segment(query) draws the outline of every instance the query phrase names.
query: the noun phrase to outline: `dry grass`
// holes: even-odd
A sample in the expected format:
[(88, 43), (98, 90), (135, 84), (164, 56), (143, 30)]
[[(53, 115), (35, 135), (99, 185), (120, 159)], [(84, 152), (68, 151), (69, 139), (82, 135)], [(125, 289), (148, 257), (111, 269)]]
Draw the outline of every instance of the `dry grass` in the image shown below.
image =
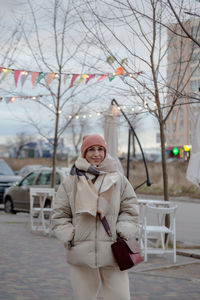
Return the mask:
[[(186, 172), (188, 163), (186, 162), (176, 161), (168, 164), (168, 169), (169, 191), (171, 196), (188, 196), (198, 198), (200, 199), (200, 189), (197, 188), (191, 183), (186, 179)], [(162, 195), (163, 191), (162, 182), (163, 184), (162, 175), (161, 163), (154, 163), (148, 162), (148, 165), (150, 180), (152, 183), (151, 188), (144, 185), (138, 189), (137, 188), (137, 193), (146, 194), (151, 194)], [(7, 158), (3, 158), (14, 170), (18, 170), (22, 167), (27, 164), (40, 164), (46, 166), (51, 166), (52, 158), (29, 158), (23, 159)], [(143, 162), (130, 162), (130, 177), (129, 179), (133, 186), (135, 187), (140, 184), (146, 179), (145, 170)], [(57, 164), (59, 166), (67, 166), (66, 161), (58, 161)], [(126, 174), (126, 161), (123, 161), (123, 166)]]
[[(187, 168), (188, 164), (187, 162), (176, 161), (168, 164), (168, 172), (169, 192), (171, 196), (188, 196), (198, 198), (200, 198), (200, 190), (187, 180), (186, 175)], [(163, 189), (162, 168), (161, 163), (153, 163), (149, 162), (148, 165), (149, 174), (152, 185), (148, 188), (145, 183), (142, 187), (137, 189), (137, 193), (146, 194), (152, 194), (163, 195)], [(130, 177), (129, 179), (133, 186), (135, 187), (141, 183), (146, 179), (145, 170), (143, 162), (134, 162), (136, 163), (131, 162), (130, 169)]]

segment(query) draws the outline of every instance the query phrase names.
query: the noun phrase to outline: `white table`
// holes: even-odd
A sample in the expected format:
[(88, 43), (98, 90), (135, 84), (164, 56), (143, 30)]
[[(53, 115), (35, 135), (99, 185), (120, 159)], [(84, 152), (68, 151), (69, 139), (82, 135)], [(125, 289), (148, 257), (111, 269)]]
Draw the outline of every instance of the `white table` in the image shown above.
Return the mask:
[[(50, 226), (51, 214), (54, 206), (55, 194), (55, 189), (53, 188), (30, 188), (30, 216), (31, 230), (34, 231), (41, 231), (45, 233), (49, 233), (51, 230)], [(47, 206), (49, 207), (45, 207), (46, 200), (48, 200), (49, 205)], [(48, 215), (48, 218), (45, 218), (46, 215)]]
[(168, 201), (161, 200), (149, 199), (138, 199), (138, 203), (144, 205), (148, 204), (159, 205), (168, 205), (172, 202)]

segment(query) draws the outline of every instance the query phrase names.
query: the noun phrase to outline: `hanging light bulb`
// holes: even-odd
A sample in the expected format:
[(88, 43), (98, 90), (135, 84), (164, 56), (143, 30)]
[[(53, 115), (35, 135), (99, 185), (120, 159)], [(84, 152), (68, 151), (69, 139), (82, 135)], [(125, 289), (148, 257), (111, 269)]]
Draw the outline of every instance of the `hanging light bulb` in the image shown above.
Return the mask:
[(16, 97), (12, 97), (10, 101), (11, 101), (13, 104), (16, 99)]

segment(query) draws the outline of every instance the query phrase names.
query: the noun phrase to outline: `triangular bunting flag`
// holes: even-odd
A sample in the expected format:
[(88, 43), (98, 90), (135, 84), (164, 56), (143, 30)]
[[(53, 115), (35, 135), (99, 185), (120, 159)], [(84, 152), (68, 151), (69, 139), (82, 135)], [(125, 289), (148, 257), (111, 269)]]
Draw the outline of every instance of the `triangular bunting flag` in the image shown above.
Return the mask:
[(32, 79), (32, 85), (35, 85), (37, 77), (38, 77), (39, 73), (40, 72), (33, 72), (31, 73)]
[(119, 66), (121, 67), (118, 67), (115, 71), (115, 75), (123, 75), (124, 73), (123, 67)]
[(79, 75), (80, 74), (73, 74), (71, 82), (69, 88), (71, 88), (73, 86), (74, 82)]
[(54, 73), (47, 73), (46, 78), (46, 82), (47, 86), (49, 86), (55, 77), (56, 74)]
[(87, 84), (91, 78), (95, 77), (95, 74), (92, 74), (88, 76), (85, 82), (85, 84)]
[(19, 70), (14, 70), (14, 77), (15, 85), (17, 88), (18, 79), (20, 75), (21, 71)]
[(65, 85), (67, 80), (70, 76), (68, 74), (64, 74), (63, 84), (64, 83)]
[(29, 74), (29, 72), (23, 71), (21, 75), (21, 82), (22, 88)]
[(115, 75), (111, 75), (110, 77), (109, 75), (109, 81), (112, 81), (115, 77)]
[(100, 76), (97, 81), (99, 82), (100, 81), (109, 75), (107, 74), (103, 74), (105, 75)]
[(46, 73), (40, 72), (37, 78), (37, 80), (36, 84), (40, 82), (42, 78), (45, 78)]
[(85, 74), (81, 74), (81, 78), (75, 83), (78, 84), (84, 80), (84, 79), (88, 78), (89, 75)]
[(1, 79), (2, 80), (4, 80), (8, 74), (13, 70), (10, 69), (3, 69), (4, 74), (3, 75)]
[(8, 103), (11, 101), (9, 100), (13, 97), (5, 97), (5, 102)]

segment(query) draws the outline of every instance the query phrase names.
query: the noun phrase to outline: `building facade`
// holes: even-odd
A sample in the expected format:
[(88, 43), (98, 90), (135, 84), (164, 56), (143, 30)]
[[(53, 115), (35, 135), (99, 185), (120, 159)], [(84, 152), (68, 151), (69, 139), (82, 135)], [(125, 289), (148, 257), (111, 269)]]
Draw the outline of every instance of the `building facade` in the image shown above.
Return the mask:
[[(192, 145), (192, 130), (194, 117), (198, 110), (200, 114), (200, 104), (190, 104), (200, 98), (200, 47), (197, 45), (190, 39), (189, 39), (177, 23), (168, 30), (168, 44), (167, 67), (168, 97), (168, 102), (171, 104), (178, 96), (178, 100), (173, 110), (168, 119), (166, 126), (166, 146), (171, 147), (188, 145)], [(185, 28), (191, 33), (194, 38), (200, 41), (200, 21), (195, 18), (184, 23)], [(176, 34), (173, 34), (175, 30)]]

